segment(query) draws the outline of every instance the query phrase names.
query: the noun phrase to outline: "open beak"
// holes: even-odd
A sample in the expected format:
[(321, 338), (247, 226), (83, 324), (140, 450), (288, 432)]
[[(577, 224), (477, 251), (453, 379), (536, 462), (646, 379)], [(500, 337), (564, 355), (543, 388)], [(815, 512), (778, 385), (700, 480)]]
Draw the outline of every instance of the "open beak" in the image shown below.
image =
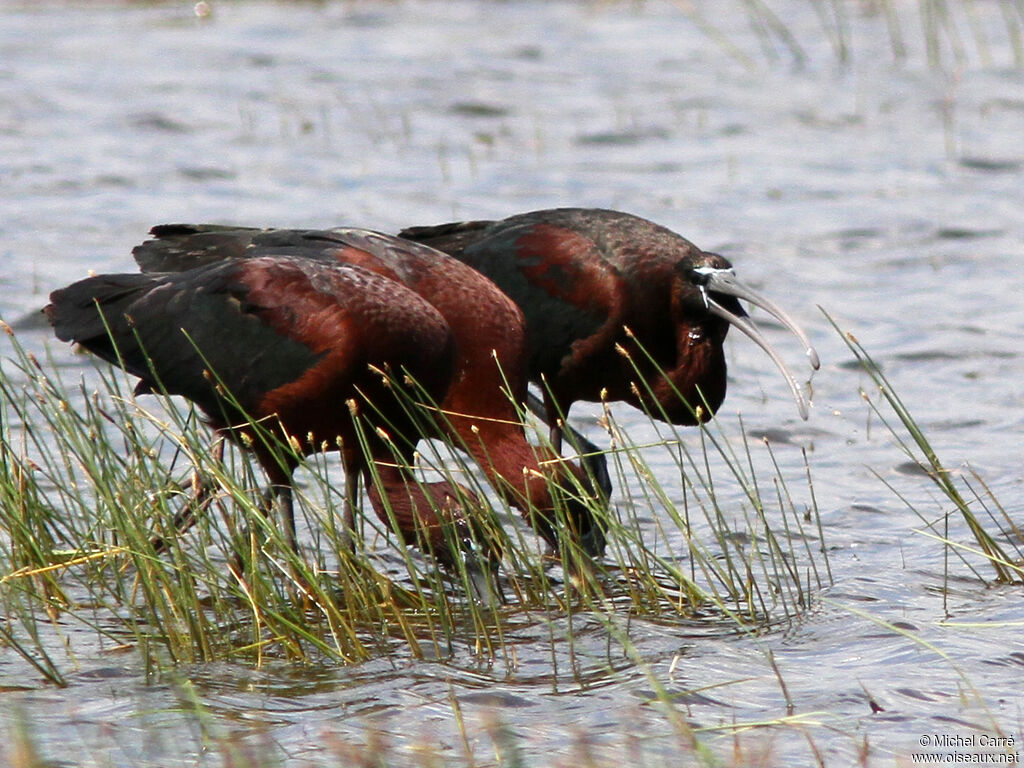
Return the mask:
[(753, 322), (745, 314), (739, 315), (731, 311), (715, 300), (713, 294), (719, 294), (745, 300), (769, 313), (796, 335), (803, 345), (811, 367), (816, 371), (820, 366), (819, 358), (806, 334), (785, 311), (760, 294), (739, 282), (731, 269), (700, 268), (693, 271), (699, 276), (699, 285), (709, 311), (733, 325), (749, 337), (767, 353), (785, 377), (795, 397), (800, 415), (805, 421), (809, 416), (809, 408), (801, 388), (792, 372)]

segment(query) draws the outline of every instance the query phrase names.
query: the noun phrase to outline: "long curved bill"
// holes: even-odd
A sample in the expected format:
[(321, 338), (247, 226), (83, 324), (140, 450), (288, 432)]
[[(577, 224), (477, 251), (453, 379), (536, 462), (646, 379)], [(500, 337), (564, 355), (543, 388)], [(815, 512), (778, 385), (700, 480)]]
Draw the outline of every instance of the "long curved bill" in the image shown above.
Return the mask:
[(820, 365), (820, 360), (806, 333), (778, 306), (760, 294), (739, 282), (731, 269), (704, 269), (696, 271), (702, 276), (701, 287), (707, 307), (711, 313), (724, 319), (747, 335), (767, 353), (785, 377), (795, 397), (801, 417), (805, 420), (809, 418), (809, 409), (801, 388), (792, 372), (753, 322), (748, 317), (735, 314), (714, 300), (712, 293), (718, 293), (745, 300), (763, 309), (776, 318), (795, 335), (805, 347), (805, 353), (813, 369), (817, 370)]

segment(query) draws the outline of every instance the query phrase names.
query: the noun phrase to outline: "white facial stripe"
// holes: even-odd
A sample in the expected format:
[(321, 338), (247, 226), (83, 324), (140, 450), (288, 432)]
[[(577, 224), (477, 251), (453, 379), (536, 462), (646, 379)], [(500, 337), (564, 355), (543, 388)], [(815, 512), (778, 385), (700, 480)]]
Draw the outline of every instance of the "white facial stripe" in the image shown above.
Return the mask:
[(732, 268), (717, 268), (706, 266), (692, 268), (693, 272), (703, 277), (709, 277), (715, 274), (726, 274), (735, 277), (735, 270)]
[(702, 299), (706, 308), (710, 308), (707, 284), (713, 277), (722, 276), (735, 278), (735, 271), (731, 268), (717, 268), (708, 266), (694, 267), (692, 271), (698, 278), (697, 284), (701, 294)]

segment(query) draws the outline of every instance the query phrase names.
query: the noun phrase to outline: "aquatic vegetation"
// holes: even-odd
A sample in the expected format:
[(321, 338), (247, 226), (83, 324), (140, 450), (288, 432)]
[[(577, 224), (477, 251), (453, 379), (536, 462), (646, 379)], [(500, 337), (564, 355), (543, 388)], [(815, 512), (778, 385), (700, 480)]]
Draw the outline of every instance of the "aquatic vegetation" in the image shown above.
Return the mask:
[[(11, 337), (15, 353), (0, 383), (4, 399), (4, 497), (5, 599), (31, 615), (33, 600), (53, 611), (74, 615), (83, 597), (118, 614), (127, 609), (135, 642), (158, 643), (172, 662), (248, 657), (258, 662), (267, 652), (302, 658), (323, 654), (347, 661), (363, 660), (385, 648), (396, 632), (415, 650), (427, 641), (437, 654), (468, 621), (482, 650), (498, 651), (502, 617), (520, 610), (625, 612), (653, 616), (688, 616), (697, 611), (723, 611), (744, 628), (798, 613), (812, 598), (805, 585), (823, 583), (815, 551), (798, 542), (816, 512), (797, 510), (783, 478), (774, 480), (783, 529), (770, 525), (746, 442), (737, 454), (724, 430), (703, 431), (704, 448), (718, 453), (744, 488), (751, 508), (736, 520), (718, 505), (706, 456), (694, 455), (671, 426), (664, 440), (640, 448), (608, 412), (607, 427), (615, 446), (609, 455), (623, 495), (622, 514), (607, 514), (609, 558), (596, 565), (570, 539), (562, 542), (563, 564), (551, 564), (539, 551), (535, 534), (523, 524), (490, 531), (505, 547), (504, 588), (510, 596), (508, 607), (460, 598), (428, 560), (393, 539), (372, 516), (360, 518), (367, 550), (349, 554), (337, 522), (343, 497), (329, 475), (337, 469), (320, 455), (307, 460), (297, 506), (310, 542), (301, 556), (290, 552), (275, 521), (268, 519), (260, 490), (261, 478), (241, 451), (228, 451), (223, 460), (211, 451), (211, 434), (188, 406), (167, 397), (134, 399), (121, 372), (98, 365), (94, 383), (64, 384), (58, 364), (42, 364)], [(418, 472), (453, 477), (483, 495), (489, 491), (460, 457), (428, 442)], [(643, 457), (646, 450), (669, 451), (684, 491), (664, 487)], [(196, 530), (176, 536), (182, 505), (192, 504), (190, 488), (200, 482), (214, 489), (203, 509), (194, 511)], [(401, 575), (381, 573), (367, 561), (377, 539), (391, 539), (389, 565), (401, 562)], [(657, 541), (645, 541), (638, 516), (659, 509)], [(490, 492), (498, 520), (512, 520), (511, 510)], [(258, 422), (251, 427), (256, 440), (275, 441)], [(306, 585), (295, 602), (296, 578)], [(705, 543), (699, 528), (714, 537)]]
[[(862, 391), (862, 397), (905, 454), (939, 489), (961, 516), (977, 546), (975, 550), (949, 538), (949, 513), (930, 515), (911, 504), (906, 504), (924, 523), (927, 534), (942, 542), (947, 552), (956, 557), (979, 579), (984, 578), (970, 561), (969, 556), (980, 556), (991, 567), (997, 583), (1024, 583), (1024, 534), (980, 476), (971, 470), (966, 473), (952, 469), (941, 461), (926, 435), (877, 363), (852, 333), (844, 333), (830, 315), (824, 313), (875, 387), (875, 393)], [(876, 476), (899, 498), (903, 498), (899, 489), (876, 472)], [(881, 408), (883, 401), (891, 411), (891, 416)], [(984, 518), (992, 525), (994, 533), (985, 527)], [(873, 398), (873, 393), (881, 397), (880, 402)]]
[[(194, 412), (172, 398), (136, 400), (119, 371), (100, 365), (93, 370), (39, 360), (9, 335), (13, 356), (3, 360), (0, 558), (8, 565), (0, 578), (1, 642), (55, 686), (67, 686), (79, 641), (92, 632), (97, 643), (134, 654), (151, 678), (177, 685), (178, 696), (188, 700), (189, 682), (175, 683), (183, 666), (220, 660), (261, 668), (282, 663), (359, 665), (376, 659), (471, 659), (490, 668), (518, 669), (525, 642), (535, 658), (541, 643), (549, 647), (552, 680), (569, 679), (579, 686), (629, 670), (648, 678), (651, 707), (661, 714), (663, 727), (701, 764), (721, 765), (708, 740), (733, 739), (738, 765), (766, 749), (748, 730), (829, 728), (829, 713), (795, 712), (784, 672), (767, 646), (761, 658), (791, 712), (761, 721), (693, 727), (682, 706), (690, 697), (703, 695), (671, 682), (678, 656), (666, 673), (656, 671), (637, 627), (669, 626), (677, 632), (708, 631), (720, 637), (757, 635), (800, 623), (833, 579), (806, 452), (804, 479), (787, 476), (776, 459), (776, 446), (751, 442), (740, 419), (738, 434), (720, 417), (689, 433), (653, 418), (639, 422), (645, 437), (636, 439), (608, 407), (602, 418), (611, 446), (607, 454), (617, 494), (607, 519), (608, 557), (596, 564), (566, 539), (561, 563), (546, 557), (535, 534), (490, 491), (464, 458), (432, 442), (424, 444), (416, 472), (423, 477), (455, 477), (494, 505), (491, 535), (500, 537), (505, 551), (500, 579), (506, 603), (471, 599), (465, 577), (445, 575), (423, 554), (395, 539), (374, 516), (360, 516), (361, 544), (353, 555), (337, 525), (344, 493), (334, 486), (335, 464), (317, 454), (306, 460), (296, 494), (303, 548), (293, 553), (275, 520), (267, 517), (260, 488), (263, 479), (243, 451), (211, 452), (211, 434)], [(843, 336), (898, 416), (890, 431), (930, 469), (929, 476), (944, 489), (951, 479), (869, 355), (849, 336)], [(430, 744), (411, 751), (409, 744), (391, 749), (387, 734), (366, 730), (357, 745), (340, 736), (326, 748), (357, 763), (435, 765), (441, 758)], [(478, 748), (501, 755), (501, 764), (527, 765), (514, 732), (497, 715), (482, 727), (477, 722), (472, 746), (459, 702), (453, 695), (450, 713), (462, 730), (469, 765)], [(957, 505), (989, 560), (1012, 575), (1016, 567), (974, 514), (973, 504)], [(216, 489), (190, 532), (174, 531), (195, 476)], [(32, 767), (40, 760), (30, 726), (12, 724), (8, 759)], [(225, 765), (259, 752), (258, 744), (211, 732), (206, 737)], [(584, 735), (572, 744), (580, 765), (610, 765), (608, 749), (598, 749)], [(193, 697), (187, 716), (204, 723), (204, 705)], [(536, 441), (543, 442), (547, 430), (537, 422), (526, 423)], [(714, 684), (727, 689), (745, 682), (740, 675)], [(643, 738), (620, 742), (644, 755)], [(665, 764), (658, 749), (652, 752), (648, 765)], [(276, 757), (261, 757), (254, 764), (279, 765)], [(480, 727), (491, 742), (480, 747)], [(990, 493), (988, 507), (1002, 509)]]

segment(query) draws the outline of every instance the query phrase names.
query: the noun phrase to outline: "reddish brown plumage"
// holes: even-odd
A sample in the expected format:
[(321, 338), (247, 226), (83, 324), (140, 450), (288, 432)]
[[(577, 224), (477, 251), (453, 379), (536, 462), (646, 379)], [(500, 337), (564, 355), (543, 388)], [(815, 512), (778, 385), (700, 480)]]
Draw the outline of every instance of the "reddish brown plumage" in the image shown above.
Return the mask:
[(515, 404), (525, 401), (528, 381), (523, 316), (516, 304), (479, 272), (430, 248), (366, 230), (340, 228), (326, 231), (231, 229), (226, 227), (174, 225), (154, 228), (155, 238), (137, 247), (134, 254), (142, 269), (172, 271), (178, 265), (283, 252), (307, 259), (356, 265), (398, 282), (429, 302), (441, 315), (452, 332), (455, 346), (454, 376), (441, 402), (440, 437), (470, 453), (498, 491), (512, 504), (523, 510), (550, 544), (557, 546), (556, 509), (564, 509), (570, 527), (588, 552), (599, 554), (604, 548), (603, 533), (585, 503), (572, 498), (585, 478), (577, 466), (552, 451), (527, 442)]
[(517, 215), (501, 221), (466, 222), (405, 229), (399, 236), (443, 250), (487, 275), (521, 307), (527, 324), (529, 377), (544, 390), (545, 408), (556, 446), (560, 435), (557, 414), (566, 414), (575, 400), (621, 400), (676, 424), (694, 424), (711, 416), (725, 398), (726, 366), (722, 344), (730, 324), (737, 326), (765, 348), (787, 376), (804, 416), (807, 410), (794, 379), (747, 318), (736, 297), (744, 298), (767, 309), (800, 336), (816, 369), (817, 357), (802, 334), (781, 310), (735, 280), (730, 263), (718, 255), (706, 252), (664, 227), (626, 213), (593, 209), (552, 209)]
[[(162, 389), (189, 398), (204, 411), (214, 428), (251, 447), (275, 487), (285, 488), (285, 520), (294, 547), (294, 530), (290, 507), (290, 481), (298, 459), (255, 434), (246, 417), (304, 453), (340, 449), (348, 479), (348, 504), (353, 504), (359, 475), (369, 476), (370, 463), (374, 463), (384, 487), (369, 494), (375, 510), (389, 526), (393, 515), (404, 538), (416, 544), (421, 533), (442, 564), (453, 566), (458, 557), (450, 542), (464, 542), (472, 553), (473, 515), (452, 500), (480, 505), (471, 492), (447, 482), (418, 485), (391, 464), (409, 461), (422, 428), (416, 416), (422, 396), (442, 400), (454, 374), (455, 348), (450, 328), (436, 309), (401, 284), (361, 268), (283, 256), (223, 261), (171, 275), (108, 275), (90, 278), (53, 293), (46, 313), (60, 339), (73, 340), (141, 378), (141, 391)], [(366, 446), (361, 443), (353, 413), (359, 412)], [(416, 381), (423, 394), (406, 385), (406, 375)]]

